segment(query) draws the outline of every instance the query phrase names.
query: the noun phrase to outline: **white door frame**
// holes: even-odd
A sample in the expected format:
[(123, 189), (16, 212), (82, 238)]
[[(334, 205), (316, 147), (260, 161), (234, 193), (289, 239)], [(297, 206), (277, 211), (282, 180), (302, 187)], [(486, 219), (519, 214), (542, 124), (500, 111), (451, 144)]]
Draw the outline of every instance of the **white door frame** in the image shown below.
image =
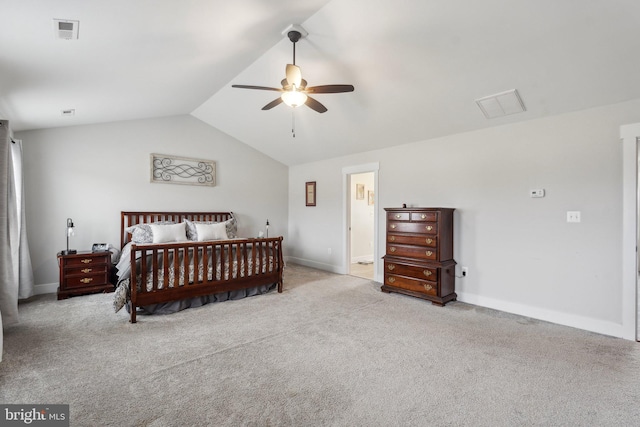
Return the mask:
[(365, 164), (346, 167), (342, 168), (343, 180), (343, 250), (344, 257), (343, 261), (345, 268), (345, 274), (349, 274), (351, 258), (350, 254), (351, 234), (349, 231), (350, 225), (350, 195), (349, 178), (351, 174), (368, 173), (374, 173), (374, 255), (373, 259), (374, 267), (374, 280), (379, 282), (379, 274), (378, 270), (379, 266), (378, 252), (379, 221), (378, 208), (379, 192), (378, 178), (379, 162)]
[(622, 141), (623, 200), (622, 219), (623, 224), (622, 249), (622, 338), (637, 341), (637, 314), (638, 310), (637, 289), (638, 265), (637, 255), (638, 235), (638, 142), (640, 138), (640, 123), (620, 126), (620, 134)]

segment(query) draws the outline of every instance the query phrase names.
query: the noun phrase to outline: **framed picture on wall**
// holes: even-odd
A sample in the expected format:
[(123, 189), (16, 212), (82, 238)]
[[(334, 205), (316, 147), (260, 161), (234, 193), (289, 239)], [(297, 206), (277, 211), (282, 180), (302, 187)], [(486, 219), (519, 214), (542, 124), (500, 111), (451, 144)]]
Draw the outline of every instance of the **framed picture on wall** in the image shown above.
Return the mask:
[(305, 192), (306, 206), (316, 206), (316, 183), (315, 181), (313, 182), (306, 182), (305, 185)]
[(364, 196), (365, 186), (364, 184), (356, 184), (356, 200), (364, 200)]
[(368, 191), (368, 205), (373, 205), (374, 203), (374, 191)]

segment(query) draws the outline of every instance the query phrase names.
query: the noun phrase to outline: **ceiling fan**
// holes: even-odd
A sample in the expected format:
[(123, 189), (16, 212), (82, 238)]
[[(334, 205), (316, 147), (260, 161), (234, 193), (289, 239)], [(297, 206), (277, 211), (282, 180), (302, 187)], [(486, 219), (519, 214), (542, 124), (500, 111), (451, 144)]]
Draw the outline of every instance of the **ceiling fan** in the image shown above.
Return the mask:
[(292, 107), (296, 107), (304, 104), (319, 113), (323, 113), (328, 110), (325, 106), (309, 95), (310, 94), (341, 93), (354, 91), (354, 85), (339, 84), (324, 85), (308, 87), (306, 80), (302, 79), (300, 67), (295, 64), (295, 46), (302, 36), (300, 31), (294, 29), (287, 32), (287, 36), (293, 44), (293, 64), (286, 64), (286, 77), (281, 82), (282, 88), (277, 88), (261, 86), (245, 85), (231, 85), (235, 88), (265, 90), (282, 92), (281, 96), (264, 106), (261, 110), (269, 110), (283, 102)]

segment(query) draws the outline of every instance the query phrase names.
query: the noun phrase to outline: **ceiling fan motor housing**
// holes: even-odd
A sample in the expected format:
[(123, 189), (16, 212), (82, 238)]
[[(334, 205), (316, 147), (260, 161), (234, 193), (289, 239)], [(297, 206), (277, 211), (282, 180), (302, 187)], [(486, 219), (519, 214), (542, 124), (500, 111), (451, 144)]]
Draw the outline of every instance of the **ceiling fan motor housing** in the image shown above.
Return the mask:
[(302, 34), (298, 31), (294, 30), (292, 30), (288, 32), (287, 35), (291, 42), (295, 43), (299, 41), (302, 36)]

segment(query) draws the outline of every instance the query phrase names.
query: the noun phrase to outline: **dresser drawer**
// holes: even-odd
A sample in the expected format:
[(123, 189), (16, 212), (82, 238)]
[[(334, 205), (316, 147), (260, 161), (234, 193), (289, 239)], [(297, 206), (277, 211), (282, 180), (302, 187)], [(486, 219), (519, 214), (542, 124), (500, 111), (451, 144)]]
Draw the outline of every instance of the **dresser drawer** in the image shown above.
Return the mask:
[(389, 221), (388, 224), (387, 231), (394, 233), (409, 233), (432, 234), (437, 234), (437, 222), (401, 222)]
[(410, 212), (406, 211), (408, 212), (388, 212), (387, 215), (387, 221), (409, 221), (410, 219)]
[(385, 284), (393, 287), (421, 293), (433, 296), (437, 296), (438, 294), (437, 283), (419, 280), (417, 279), (389, 274), (385, 272)]
[(414, 277), (429, 281), (437, 282), (439, 277), (438, 268), (424, 267), (412, 266), (385, 260), (385, 273)]
[(387, 234), (387, 242), (395, 244), (405, 244), (432, 247), (436, 248), (437, 244), (437, 236), (433, 235), (426, 236), (410, 235), (399, 235)]
[(424, 260), (428, 260), (437, 261), (437, 248), (428, 248), (417, 246), (403, 245), (391, 244), (387, 243), (386, 253), (393, 256), (415, 258)]
[(425, 222), (436, 222), (438, 218), (437, 212), (411, 212), (410, 216), (410, 220), (412, 221)]

